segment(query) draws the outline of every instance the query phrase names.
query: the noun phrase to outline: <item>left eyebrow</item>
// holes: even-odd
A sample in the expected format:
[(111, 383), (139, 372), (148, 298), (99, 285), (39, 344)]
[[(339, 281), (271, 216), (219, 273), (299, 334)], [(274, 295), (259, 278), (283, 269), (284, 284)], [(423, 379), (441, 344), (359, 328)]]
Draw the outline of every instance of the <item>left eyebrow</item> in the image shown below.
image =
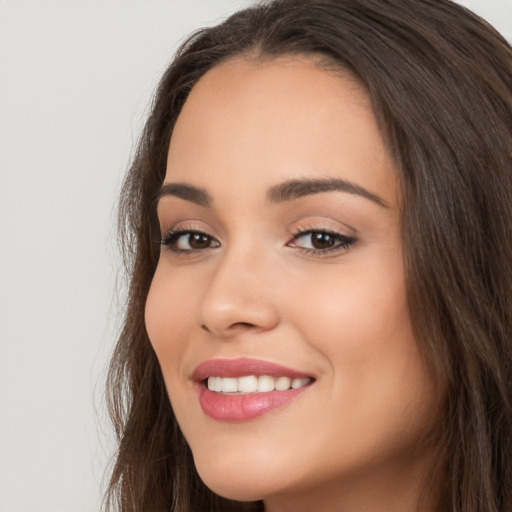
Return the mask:
[(384, 208), (389, 208), (388, 203), (382, 199), (382, 198), (357, 184), (341, 179), (332, 178), (330, 179), (314, 179), (292, 180), (287, 181), (274, 186), (269, 189), (267, 195), (268, 201), (272, 204), (293, 200), (305, 196), (325, 192), (340, 191), (355, 195), (358, 195), (371, 201)]

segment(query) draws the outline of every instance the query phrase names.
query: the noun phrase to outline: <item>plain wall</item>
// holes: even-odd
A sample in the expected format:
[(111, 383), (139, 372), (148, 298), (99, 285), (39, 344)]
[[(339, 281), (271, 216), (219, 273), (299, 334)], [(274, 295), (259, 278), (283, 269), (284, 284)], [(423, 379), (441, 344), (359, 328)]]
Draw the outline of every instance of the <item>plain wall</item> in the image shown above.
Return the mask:
[[(194, 29), (218, 21), (251, 0), (145, 0), (60, 0), (0, 0), (0, 387), (0, 512), (90, 512), (99, 510), (102, 475), (112, 447), (102, 399), (103, 378), (117, 327), (114, 287), (118, 258), (115, 249), (114, 206), (120, 183), (144, 117), (154, 85), (183, 37)], [(462, 2), (485, 17), (512, 41), (512, 2), (508, 0), (469, 0)]]

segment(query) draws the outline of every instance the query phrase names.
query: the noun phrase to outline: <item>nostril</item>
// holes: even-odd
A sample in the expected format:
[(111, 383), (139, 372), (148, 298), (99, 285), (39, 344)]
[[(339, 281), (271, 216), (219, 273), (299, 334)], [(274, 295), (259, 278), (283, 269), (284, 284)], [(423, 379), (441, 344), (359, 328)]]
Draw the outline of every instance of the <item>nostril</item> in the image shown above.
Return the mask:
[(235, 323), (230, 327), (234, 328), (238, 327), (247, 328), (252, 328), (256, 327), (252, 324), (247, 322), (239, 322)]
[[(225, 334), (232, 333), (239, 331), (249, 330), (257, 328), (257, 326), (249, 322), (237, 322), (228, 326), (227, 331), (226, 329)], [(205, 324), (201, 324), (200, 328), (211, 335), (215, 332)]]

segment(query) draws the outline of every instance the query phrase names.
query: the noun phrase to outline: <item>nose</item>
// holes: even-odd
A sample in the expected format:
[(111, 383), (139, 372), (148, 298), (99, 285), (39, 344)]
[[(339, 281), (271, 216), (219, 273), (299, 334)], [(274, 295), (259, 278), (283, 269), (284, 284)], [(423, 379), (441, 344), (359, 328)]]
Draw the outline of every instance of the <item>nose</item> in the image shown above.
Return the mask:
[(276, 327), (279, 322), (279, 312), (272, 293), (272, 272), (267, 272), (260, 258), (258, 263), (253, 259), (240, 254), (232, 254), (224, 257), (216, 266), (209, 277), (209, 281), (201, 301), (199, 313), (200, 328), (218, 338), (229, 338), (245, 332), (251, 332), (255, 333), (268, 331)]

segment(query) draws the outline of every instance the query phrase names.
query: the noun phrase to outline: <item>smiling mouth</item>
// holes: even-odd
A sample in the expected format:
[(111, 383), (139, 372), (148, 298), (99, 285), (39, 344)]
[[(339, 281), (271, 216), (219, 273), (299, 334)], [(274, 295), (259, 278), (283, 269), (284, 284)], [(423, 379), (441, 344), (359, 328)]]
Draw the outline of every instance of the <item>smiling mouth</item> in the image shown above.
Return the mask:
[(309, 390), (316, 381), (315, 377), (306, 373), (271, 362), (247, 358), (229, 359), (215, 359), (201, 362), (191, 375), (191, 379), (195, 382), (200, 406), (205, 414), (213, 420), (225, 422), (240, 422), (254, 419), (281, 408), (295, 401)]
[(308, 377), (300, 378), (292, 378), (284, 376), (279, 377), (275, 377), (267, 375), (248, 375), (239, 377), (231, 377), (209, 376), (205, 382), (208, 389), (217, 393), (230, 395), (235, 394), (239, 395), (277, 391), (278, 392), (301, 388), (313, 382), (313, 379)]

